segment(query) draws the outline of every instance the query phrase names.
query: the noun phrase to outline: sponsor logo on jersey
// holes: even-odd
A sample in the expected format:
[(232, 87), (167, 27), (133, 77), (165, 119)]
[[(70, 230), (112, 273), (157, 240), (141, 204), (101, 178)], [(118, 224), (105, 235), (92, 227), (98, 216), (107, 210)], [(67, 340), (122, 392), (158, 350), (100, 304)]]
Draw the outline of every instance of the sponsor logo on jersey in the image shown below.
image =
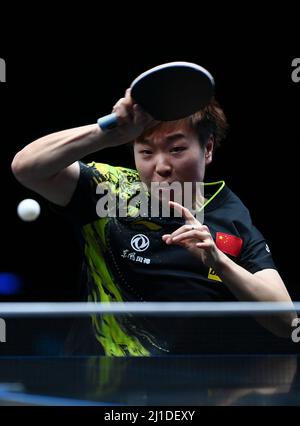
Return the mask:
[(150, 243), (149, 239), (146, 235), (142, 234), (136, 234), (131, 240), (131, 247), (135, 250), (139, 252), (145, 251), (149, 247)]
[(222, 282), (222, 280), (220, 278), (212, 268), (211, 267), (209, 268), (208, 277), (209, 279), (217, 281)]

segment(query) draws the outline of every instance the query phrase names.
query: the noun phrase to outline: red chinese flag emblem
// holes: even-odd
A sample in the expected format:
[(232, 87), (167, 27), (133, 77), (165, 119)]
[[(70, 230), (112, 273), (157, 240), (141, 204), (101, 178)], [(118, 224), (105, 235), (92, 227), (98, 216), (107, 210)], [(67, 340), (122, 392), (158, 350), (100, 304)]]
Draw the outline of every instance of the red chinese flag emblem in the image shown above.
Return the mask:
[(241, 238), (228, 234), (220, 232), (216, 232), (216, 245), (221, 251), (225, 253), (233, 256), (236, 257), (240, 254), (242, 248), (243, 242)]

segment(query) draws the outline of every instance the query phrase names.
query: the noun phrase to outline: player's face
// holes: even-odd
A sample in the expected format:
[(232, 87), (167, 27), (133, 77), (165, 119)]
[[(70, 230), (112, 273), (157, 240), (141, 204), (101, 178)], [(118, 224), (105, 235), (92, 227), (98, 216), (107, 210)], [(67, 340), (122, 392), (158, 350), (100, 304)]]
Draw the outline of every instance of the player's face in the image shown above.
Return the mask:
[(134, 142), (134, 151), (136, 167), (139, 173), (140, 179), (150, 188), (152, 182), (168, 182), (166, 183), (178, 182), (182, 184), (185, 182), (204, 182), (205, 167), (212, 161), (212, 154), (213, 142), (209, 142), (206, 148), (202, 148), (194, 131), (189, 128), (187, 123), (169, 123), (149, 136), (142, 140)]

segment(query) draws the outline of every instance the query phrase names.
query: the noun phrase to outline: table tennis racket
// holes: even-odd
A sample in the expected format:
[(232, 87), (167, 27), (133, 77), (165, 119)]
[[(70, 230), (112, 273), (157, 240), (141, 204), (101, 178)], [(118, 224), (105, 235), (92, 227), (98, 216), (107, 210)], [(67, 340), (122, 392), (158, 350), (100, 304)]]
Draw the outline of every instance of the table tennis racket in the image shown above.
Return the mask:
[[(211, 74), (205, 69), (197, 64), (186, 62), (171, 62), (154, 67), (140, 75), (131, 83), (131, 96), (135, 102), (139, 105), (156, 120), (161, 121), (171, 121), (180, 119), (191, 115), (209, 103), (214, 93), (214, 80)], [(114, 128), (118, 125), (117, 115), (113, 113), (97, 119), (99, 126), (104, 131)]]

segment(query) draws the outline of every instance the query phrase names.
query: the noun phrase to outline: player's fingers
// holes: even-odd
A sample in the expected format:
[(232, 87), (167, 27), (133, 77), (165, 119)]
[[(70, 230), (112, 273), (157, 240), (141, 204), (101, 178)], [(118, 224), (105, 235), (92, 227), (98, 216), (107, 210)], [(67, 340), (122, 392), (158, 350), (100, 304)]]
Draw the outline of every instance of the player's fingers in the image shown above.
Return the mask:
[(132, 106), (125, 98), (121, 98), (114, 106), (112, 111), (116, 114), (118, 118), (121, 123), (127, 123), (132, 122), (133, 118), (133, 111)]
[(125, 99), (124, 97), (125, 102), (128, 107), (133, 108), (134, 102), (131, 96), (131, 90), (129, 87), (125, 92)]
[(180, 228), (179, 228), (171, 234), (165, 234), (162, 236), (163, 242), (164, 240), (167, 244), (171, 243), (172, 239), (172, 235), (173, 236), (176, 231), (177, 233), (177, 234), (174, 235), (177, 235), (178, 233), (179, 232), (181, 231), (179, 230), (184, 227), (182, 227)]
[[(177, 229), (171, 234), (164, 234), (162, 237), (163, 241), (164, 241), (168, 244), (172, 243), (174, 238), (180, 235), (191, 231), (193, 232), (197, 230), (201, 230), (201, 226), (202, 225), (198, 224), (191, 225), (186, 224)], [(206, 230), (204, 230), (202, 231), (207, 233)]]
[(181, 214), (181, 216), (188, 220), (194, 221), (195, 219), (195, 218), (189, 210), (185, 207), (178, 203), (173, 201), (169, 201), (169, 205), (172, 207)]
[(132, 100), (131, 95), (131, 88), (127, 88), (125, 92), (125, 98), (127, 98), (131, 100)]
[(199, 242), (203, 242), (207, 240), (211, 239), (211, 235), (209, 233), (202, 231), (196, 230), (192, 230), (190, 231), (184, 232), (174, 237), (172, 237), (172, 242), (177, 243), (182, 241), (188, 238), (194, 238), (199, 240)]
[(185, 232), (191, 231), (192, 230), (196, 230), (198, 226), (197, 224), (186, 224), (182, 226), (174, 231), (171, 235), (170, 234), (171, 238), (173, 238)]
[(200, 242), (196, 243), (196, 245), (198, 248), (205, 249), (209, 249), (211, 247), (211, 243), (208, 241), (203, 241), (205, 242)]

